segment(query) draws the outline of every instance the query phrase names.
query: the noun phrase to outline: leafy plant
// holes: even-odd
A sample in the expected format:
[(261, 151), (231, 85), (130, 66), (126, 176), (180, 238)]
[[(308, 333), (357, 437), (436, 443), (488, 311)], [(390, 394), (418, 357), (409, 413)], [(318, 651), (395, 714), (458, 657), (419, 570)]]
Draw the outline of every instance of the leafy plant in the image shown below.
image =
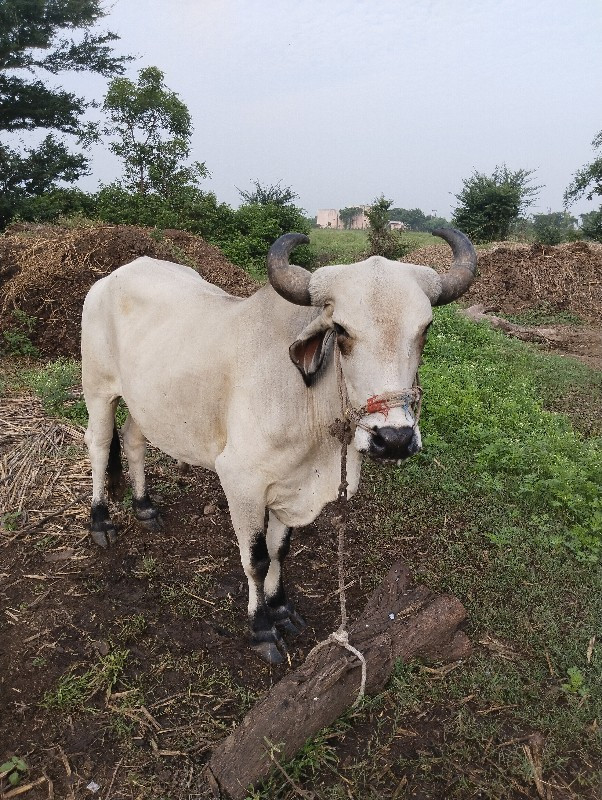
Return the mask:
[(567, 669), (568, 682), (562, 684), (562, 688), (568, 695), (578, 695), (582, 698), (588, 696), (588, 691), (583, 674), (577, 667), (572, 666)]
[(12, 756), (9, 760), (1, 764), (0, 765), (0, 778), (6, 777), (11, 786), (17, 786), (28, 770), (28, 766), (20, 757)]
[(55, 361), (48, 363), (41, 369), (28, 372), (25, 376), (28, 383), (42, 400), (42, 405), (46, 413), (56, 416), (64, 417), (82, 425), (87, 424), (87, 412), (84, 400), (77, 389), (81, 381), (81, 365), (77, 360), (61, 357)]
[(374, 201), (367, 214), (370, 225), (368, 236), (371, 254), (383, 256), (392, 259), (399, 259), (409, 251), (409, 244), (399, 231), (391, 230), (389, 223), (389, 211), (393, 202), (382, 195)]
[(129, 650), (123, 649), (116, 649), (104, 656), (99, 658), (99, 661), (81, 675), (76, 675), (73, 669), (62, 676), (54, 690), (48, 690), (44, 695), (42, 705), (47, 709), (58, 709), (66, 712), (78, 709), (83, 709), (88, 701), (99, 691), (109, 692), (118, 682), (122, 674), (129, 654)]
[(15, 321), (15, 326), (3, 331), (6, 352), (10, 355), (15, 356), (21, 356), (38, 357), (38, 350), (31, 341), (30, 336), (34, 330), (37, 322), (37, 318), (28, 314), (22, 310), (18, 309), (14, 309), (12, 315)]
[(534, 170), (520, 169), (512, 172), (505, 164), (496, 167), (491, 177), (475, 170), (470, 177), (463, 180), (463, 189), (455, 196), (459, 203), (453, 214), (452, 224), (461, 230), (477, 242), (487, 242), (507, 239), (511, 225), (536, 199), (540, 186), (529, 186)]

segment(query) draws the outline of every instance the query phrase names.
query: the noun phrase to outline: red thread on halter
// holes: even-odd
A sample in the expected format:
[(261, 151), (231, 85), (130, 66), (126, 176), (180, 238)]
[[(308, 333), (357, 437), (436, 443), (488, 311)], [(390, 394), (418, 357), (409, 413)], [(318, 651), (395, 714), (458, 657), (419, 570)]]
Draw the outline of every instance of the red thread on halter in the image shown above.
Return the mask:
[(366, 413), (370, 414), (375, 413), (382, 413), (386, 419), (392, 406), (388, 400), (382, 396), (376, 395), (371, 397), (366, 401), (365, 408)]

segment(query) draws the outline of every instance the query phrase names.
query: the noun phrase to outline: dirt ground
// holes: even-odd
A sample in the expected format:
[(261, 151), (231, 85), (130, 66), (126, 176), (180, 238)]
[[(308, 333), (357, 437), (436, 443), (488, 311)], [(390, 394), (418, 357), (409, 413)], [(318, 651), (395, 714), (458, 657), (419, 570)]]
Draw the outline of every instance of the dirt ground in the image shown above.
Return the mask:
[[(297, 640), (289, 640), (291, 662), (272, 669), (259, 661), (245, 646), (246, 585), (224, 495), (214, 474), (196, 468), (181, 478), (170, 459), (150, 449), (149, 482), (163, 512), (164, 530), (157, 536), (135, 525), (126, 499), (111, 510), (121, 532), (117, 544), (107, 552), (91, 546), (87, 532), (89, 469), (79, 427), (46, 417), (37, 399), (21, 394), (2, 398), (0, 441), (0, 504), (15, 516), (1, 531), (0, 600), (4, 612), (0, 656), (0, 758), (17, 753), (29, 764), (25, 799), (98, 797), (107, 800), (207, 797), (201, 770), (210, 748), (235, 725), (258, 696), (304, 658), (313, 645), (338, 626), (335, 569), (336, 538), (327, 513), (294, 536), (286, 576), (309, 627)], [(197, 265), (204, 277), (239, 295), (252, 293), (254, 282), (213, 248), (188, 234), (165, 232), (158, 242), (144, 229), (104, 226), (60, 231), (50, 228), (13, 230), (0, 240), (3, 288), (0, 330), (14, 327), (14, 307), (37, 319), (31, 339), (44, 356), (77, 355), (80, 308), (89, 285), (120, 264), (144, 254)], [(499, 248), (479, 256), (481, 279), (466, 301), (489, 303), (492, 310), (513, 313), (539, 307), (544, 296), (548, 307), (580, 315), (583, 325), (567, 325), (563, 349), (602, 367), (602, 337), (596, 328), (602, 308), (602, 248), (578, 244), (540, 251)], [(372, 498), (363, 490), (352, 500), (348, 536), (348, 564), (364, 560), (366, 533), (379, 513)], [(442, 719), (418, 720), (412, 736), (398, 739), (399, 754), (412, 758), (418, 751), (437, 747)], [(361, 575), (348, 587), (349, 616), (356, 617), (372, 587)], [(366, 733), (359, 724), (340, 748), (343, 758), (361, 753)], [(418, 263), (433, 256), (428, 247), (411, 256)], [(403, 773), (391, 771), (391, 786), (402, 785)], [(382, 550), (383, 565), (398, 555)], [(520, 268), (527, 261), (534, 267), (528, 273)]]

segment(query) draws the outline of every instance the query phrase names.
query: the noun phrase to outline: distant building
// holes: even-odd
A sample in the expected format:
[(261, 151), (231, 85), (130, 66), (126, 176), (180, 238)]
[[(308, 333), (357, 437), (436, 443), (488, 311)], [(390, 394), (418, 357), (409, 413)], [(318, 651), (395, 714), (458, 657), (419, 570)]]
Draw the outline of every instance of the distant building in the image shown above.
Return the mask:
[(389, 228), (393, 230), (399, 230), (403, 231), (407, 229), (407, 228), (406, 224), (400, 221), (396, 220), (391, 220), (389, 223)]
[(344, 227), (343, 226), (340, 220), (338, 210), (334, 209), (320, 209), (317, 213), (316, 223), (319, 228), (334, 228), (336, 229)]
[[(320, 209), (317, 213), (316, 223), (318, 227), (323, 228), (344, 229), (343, 221), (341, 220), (337, 209)], [(367, 212), (371, 207), (368, 205), (356, 206), (359, 209), (352, 219), (349, 227), (352, 229), (365, 229), (369, 227)]]

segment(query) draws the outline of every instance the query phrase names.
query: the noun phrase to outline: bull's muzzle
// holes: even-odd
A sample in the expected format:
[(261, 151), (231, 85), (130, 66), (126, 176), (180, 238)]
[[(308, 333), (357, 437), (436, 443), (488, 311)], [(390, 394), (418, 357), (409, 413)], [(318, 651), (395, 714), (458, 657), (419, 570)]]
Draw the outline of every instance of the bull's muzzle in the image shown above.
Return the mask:
[(374, 427), (370, 439), (368, 454), (375, 459), (399, 460), (408, 458), (418, 452), (421, 448), (420, 437), (415, 427), (411, 426), (394, 427), (389, 425), (381, 427)]

